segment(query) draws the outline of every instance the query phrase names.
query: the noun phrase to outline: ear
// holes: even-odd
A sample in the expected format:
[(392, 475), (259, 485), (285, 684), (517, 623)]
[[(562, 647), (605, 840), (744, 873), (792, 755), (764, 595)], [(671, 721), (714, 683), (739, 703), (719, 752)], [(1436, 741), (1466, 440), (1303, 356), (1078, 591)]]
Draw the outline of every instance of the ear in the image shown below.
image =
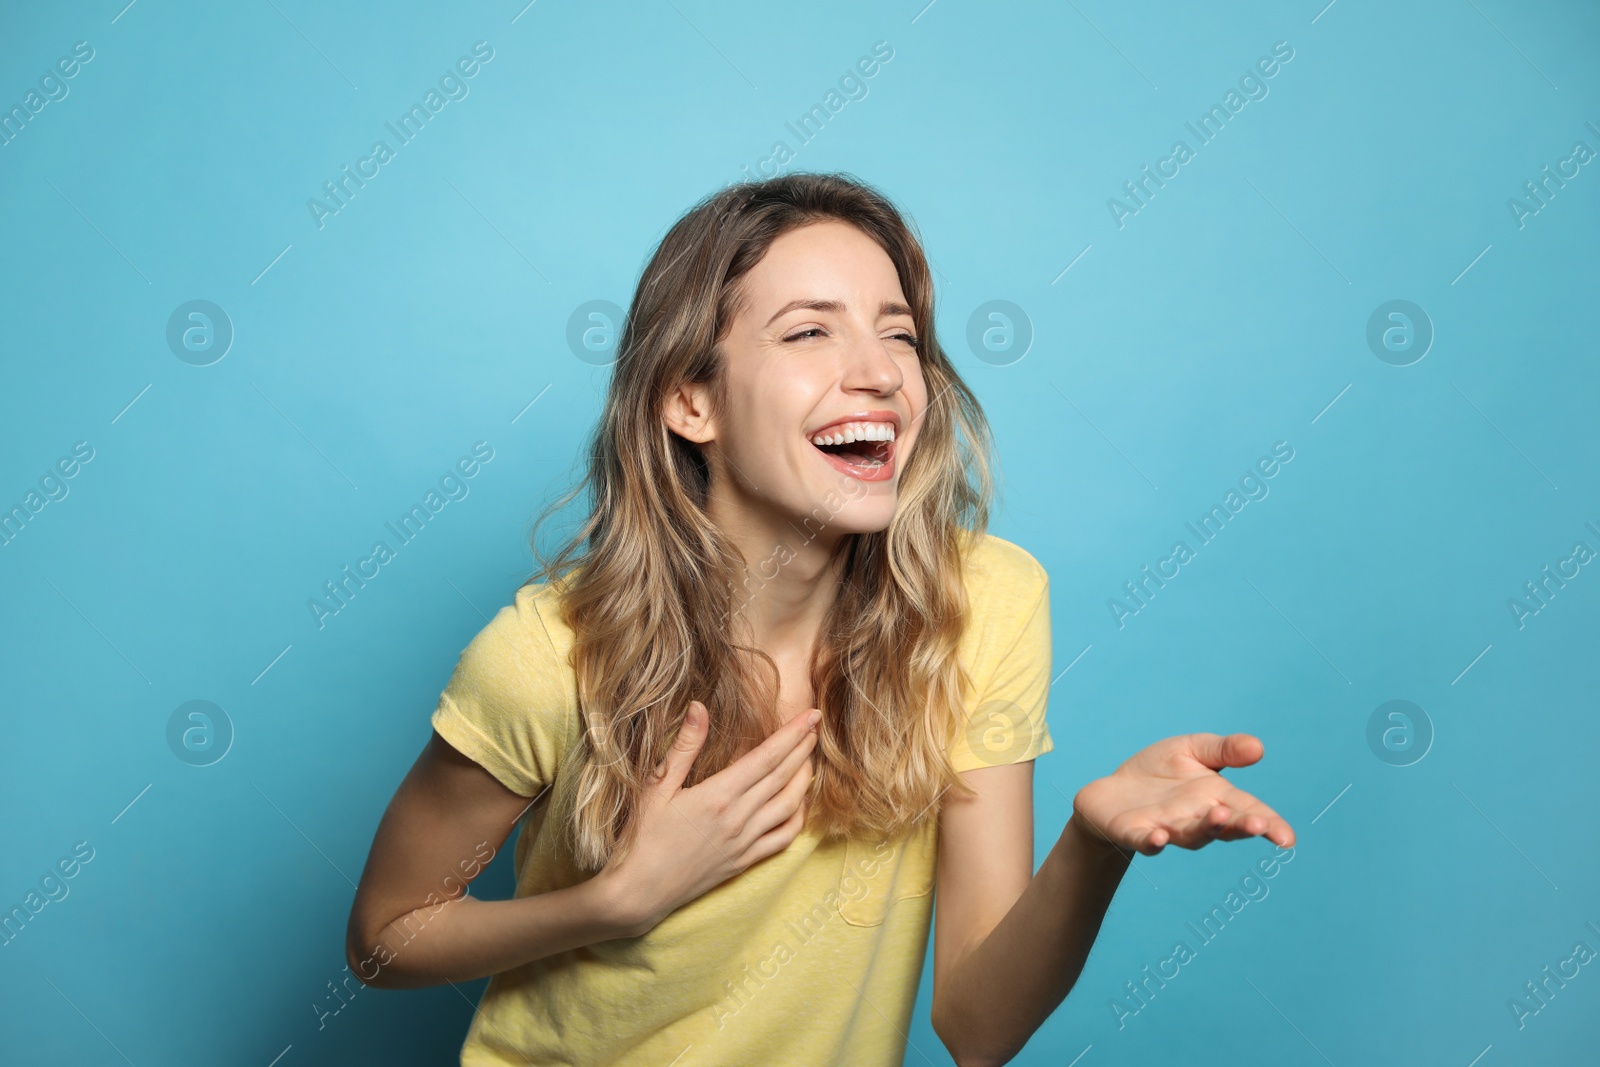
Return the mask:
[(663, 404), (663, 418), (668, 428), (680, 436), (694, 443), (703, 444), (715, 439), (715, 426), (709, 411), (710, 390), (706, 384), (685, 383), (668, 393)]

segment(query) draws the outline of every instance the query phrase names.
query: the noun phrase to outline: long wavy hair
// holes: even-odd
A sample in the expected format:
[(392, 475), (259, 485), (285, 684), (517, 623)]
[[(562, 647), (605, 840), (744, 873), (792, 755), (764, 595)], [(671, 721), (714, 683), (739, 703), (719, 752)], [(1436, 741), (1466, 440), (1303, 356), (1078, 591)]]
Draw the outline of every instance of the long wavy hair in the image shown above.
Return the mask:
[[(841, 537), (842, 580), (816, 643), (808, 674), (821, 712), (806, 821), (820, 835), (889, 839), (931, 817), (947, 789), (963, 790), (947, 751), (970, 703), (972, 682), (956, 656), (968, 611), (962, 576), (964, 557), (984, 536), (994, 495), (991, 432), (980, 406), (935, 339), (934, 287), (918, 235), (884, 195), (850, 175), (795, 173), (734, 184), (701, 200), (666, 233), (647, 262), (627, 313), (601, 417), (587, 446), (588, 475), (540, 514), (531, 534), (539, 570), (526, 583), (554, 582), (575, 641), (571, 657), (584, 724), (572, 771), (580, 775), (567, 828), (574, 861), (581, 869), (598, 870), (629, 843), (632, 815), (655, 767), (665, 758), (693, 698), (709, 711), (707, 738), (684, 784), (690, 787), (724, 768), (780, 725), (777, 663), (761, 649), (736, 643), (725, 623), (738, 608), (750, 565), (706, 511), (711, 471), (699, 446), (670, 431), (663, 418), (663, 399), (682, 383), (706, 384), (712, 413), (726, 410), (723, 340), (744, 299), (739, 284), (780, 235), (813, 222), (840, 219), (871, 237), (892, 259), (921, 340), (921, 367), (930, 398), (916, 445), (900, 475), (896, 512), (886, 530)], [(538, 551), (538, 527), (586, 489), (593, 490), (587, 517), (551, 558)]]

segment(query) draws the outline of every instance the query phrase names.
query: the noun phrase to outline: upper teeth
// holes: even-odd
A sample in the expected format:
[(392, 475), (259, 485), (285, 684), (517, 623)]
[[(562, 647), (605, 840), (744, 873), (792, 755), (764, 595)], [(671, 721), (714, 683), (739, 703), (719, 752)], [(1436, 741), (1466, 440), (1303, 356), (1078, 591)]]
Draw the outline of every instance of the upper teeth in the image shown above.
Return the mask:
[(890, 423), (862, 422), (831, 427), (828, 432), (811, 436), (810, 441), (816, 445), (836, 445), (862, 441), (893, 441), (895, 437), (894, 425)]

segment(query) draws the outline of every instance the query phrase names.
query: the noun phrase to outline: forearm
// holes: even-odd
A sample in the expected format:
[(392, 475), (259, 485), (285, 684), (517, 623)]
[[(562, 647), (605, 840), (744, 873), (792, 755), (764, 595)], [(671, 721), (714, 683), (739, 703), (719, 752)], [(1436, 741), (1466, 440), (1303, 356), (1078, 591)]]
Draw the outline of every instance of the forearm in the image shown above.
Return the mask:
[(953, 968), (942, 1001), (933, 1006), (936, 1031), (962, 1066), (1007, 1063), (1068, 994), (1080, 974), (1110, 902), (1131, 860), (1092, 829), (1085, 829), (1075, 814), (1025, 890), (987, 937), (969, 949)]
[(391, 922), (366, 949), (366, 957), (350, 961), (351, 970), (365, 985), (382, 988), (416, 988), (481, 978), (570, 949), (606, 940), (636, 935), (639, 927), (617, 906), (605, 881), (593, 877), (570, 887), (511, 900), (479, 900), (468, 895), (417, 909)]

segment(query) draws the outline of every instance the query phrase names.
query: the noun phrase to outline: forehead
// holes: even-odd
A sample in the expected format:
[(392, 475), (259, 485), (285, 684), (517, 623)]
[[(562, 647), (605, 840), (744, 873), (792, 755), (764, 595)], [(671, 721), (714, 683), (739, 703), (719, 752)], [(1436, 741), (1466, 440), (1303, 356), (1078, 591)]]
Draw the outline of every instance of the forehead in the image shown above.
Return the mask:
[(830, 219), (801, 226), (778, 237), (745, 279), (752, 312), (762, 313), (761, 322), (782, 304), (796, 298), (831, 298), (849, 301), (852, 296), (904, 300), (894, 263), (878, 243), (852, 224)]

